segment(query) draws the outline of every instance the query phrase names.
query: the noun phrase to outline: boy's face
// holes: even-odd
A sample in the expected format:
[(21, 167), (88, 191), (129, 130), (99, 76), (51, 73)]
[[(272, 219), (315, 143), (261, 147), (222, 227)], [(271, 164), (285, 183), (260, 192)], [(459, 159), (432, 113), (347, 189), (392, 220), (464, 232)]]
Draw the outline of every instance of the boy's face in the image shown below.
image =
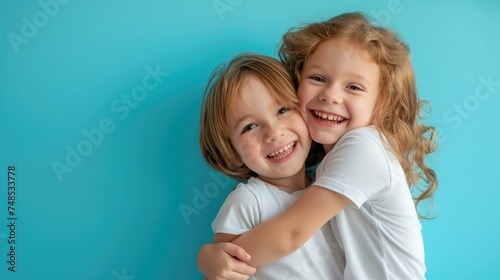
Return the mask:
[(245, 83), (241, 86), (240, 91), (230, 105), (229, 112), (230, 141), (244, 164), (262, 178), (272, 184), (279, 185), (278, 180), (295, 175), (302, 170), (311, 145), (311, 140), (304, 122), (299, 112), (295, 110), (289, 110), (275, 99), (264, 84), (257, 78), (250, 76)]
[(303, 114), (312, 139), (322, 144), (327, 152), (332, 149), (341, 136), (352, 129), (370, 125), (372, 120), (372, 115), (379, 91), (380, 68), (370, 57), (368, 52), (354, 47), (349, 43), (341, 39), (331, 39), (320, 44), (316, 50), (309, 58), (301, 72), (301, 80), (297, 92)]

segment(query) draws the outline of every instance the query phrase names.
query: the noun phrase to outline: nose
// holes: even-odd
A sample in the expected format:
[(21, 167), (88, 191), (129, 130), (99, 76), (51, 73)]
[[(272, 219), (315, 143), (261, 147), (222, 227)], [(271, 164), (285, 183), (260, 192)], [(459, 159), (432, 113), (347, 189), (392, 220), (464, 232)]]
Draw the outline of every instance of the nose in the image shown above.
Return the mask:
[(285, 128), (283, 124), (279, 121), (274, 121), (276, 122), (270, 123), (264, 128), (264, 138), (265, 142), (269, 143), (274, 141), (285, 135)]
[(320, 100), (328, 104), (339, 104), (343, 102), (343, 99), (341, 90), (336, 88), (332, 85), (330, 85), (320, 92), (319, 97)]

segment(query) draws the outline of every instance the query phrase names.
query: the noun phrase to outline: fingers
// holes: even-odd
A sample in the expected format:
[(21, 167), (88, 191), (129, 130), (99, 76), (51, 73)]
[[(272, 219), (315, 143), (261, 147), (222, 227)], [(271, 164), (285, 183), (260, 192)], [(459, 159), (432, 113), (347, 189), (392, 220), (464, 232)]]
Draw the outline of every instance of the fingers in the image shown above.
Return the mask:
[(244, 279), (248, 279), (249, 275), (252, 275), (256, 273), (256, 268), (253, 267), (243, 262), (239, 262), (235, 264), (234, 264), (232, 268), (233, 272), (244, 276), (247, 278), (241, 278)]
[[(256, 268), (253, 267), (245, 263), (245, 262), (250, 260), (251, 256), (242, 248), (234, 244), (230, 243), (226, 243), (223, 249), (226, 253), (241, 261), (234, 262), (231, 266), (231, 270), (237, 274), (242, 274), (247, 277), (250, 275), (255, 274)], [(244, 279), (249, 279), (247, 278), (241, 278)]]
[(232, 243), (225, 243), (223, 249), (226, 253), (242, 261), (246, 262), (250, 260), (251, 256), (242, 248)]
[(233, 272), (229, 273), (222, 278), (217, 279), (219, 280), (247, 280), (249, 279), (249, 275), (240, 274), (238, 273)]
[(249, 279), (249, 275), (255, 274), (256, 270), (254, 267), (250, 266), (244, 262), (250, 260), (249, 254), (242, 248), (231, 243), (219, 243), (217, 244), (205, 244), (200, 250), (198, 257), (198, 266), (200, 271), (207, 276), (208, 279), (213, 280), (245, 280)]
[(240, 272), (234, 270), (235, 268), (238, 269), (234, 264), (235, 263), (226, 263), (227, 266), (222, 268), (214, 273), (214, 278), (210, 278), (210, 280), (248, 280), (249, 278), (249, 274), (239, 273)]

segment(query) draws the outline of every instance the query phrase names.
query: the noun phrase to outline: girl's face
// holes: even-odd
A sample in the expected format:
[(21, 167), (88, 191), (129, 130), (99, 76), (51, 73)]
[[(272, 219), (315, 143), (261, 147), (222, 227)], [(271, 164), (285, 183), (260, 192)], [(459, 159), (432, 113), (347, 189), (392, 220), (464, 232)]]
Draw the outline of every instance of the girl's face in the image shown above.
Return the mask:
[(311, 141), (307, 128), (299, 112), (295, 110), (290, 110), (273, 97), (265, 85), (257, 78), (250, 76), (240, 89), (239, 95), (230, 103), (229, 114), (230, 140), (241, 160), (247, 167), (258, 174), (264, 180), (276, 185), (281, 185), (278, 180), (295, 175), (304, 168), (304, 163), (310, 149)]
[(332, 149), (341, 136), (352, 129), (370, 125), (372, 121), (372, 115), (379, 91), (380, 68), (371, 58), (368, 52), (364, 51), (341, 39), (331, 39), (320, 44), (316, 50), (309, 58), (301, 72), (301, 80), (297, 92), (303, 114), (312, 139), (324, 146), (326, 152)]

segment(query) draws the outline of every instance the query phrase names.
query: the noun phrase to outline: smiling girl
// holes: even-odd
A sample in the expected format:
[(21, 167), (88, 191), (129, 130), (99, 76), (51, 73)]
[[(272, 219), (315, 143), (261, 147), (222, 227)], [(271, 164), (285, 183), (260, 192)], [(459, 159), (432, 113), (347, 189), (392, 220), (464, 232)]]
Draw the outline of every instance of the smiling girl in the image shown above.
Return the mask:
[[(305, 242), (314, 232), (328, 222), (345, 254), (345, 267), (342, 272), (345, 279), (424, 279), (426, 271), (421, 226), (415, 206), (422, 200), (431, 198), (437, 187), (436, 173), (424, 163), (424, 157), (435, 150), (434, 128), (417, 123), (422, 103), (418, 98), (409, 49), (397, 34), (385, 28), (372, 25), (364, 16), (358, 13), (345, 13), (324, 22), (314, 23), (286, 33), (279, 55), (292, 72), (299, 85), (297, 92), (304, 119), (313, 140), (323, 145), (326, 155), (316, 172), (316, 182), (285, 211), (276, 217), (264, 222), (232, 241), (251, 255), (250, 265), (260, 267), (292, 252)], [(209, 254), (214, 247), (202, 247), (201, 257)], [(414, 186), (420, 194), (413, 199), (409, 186)]]

